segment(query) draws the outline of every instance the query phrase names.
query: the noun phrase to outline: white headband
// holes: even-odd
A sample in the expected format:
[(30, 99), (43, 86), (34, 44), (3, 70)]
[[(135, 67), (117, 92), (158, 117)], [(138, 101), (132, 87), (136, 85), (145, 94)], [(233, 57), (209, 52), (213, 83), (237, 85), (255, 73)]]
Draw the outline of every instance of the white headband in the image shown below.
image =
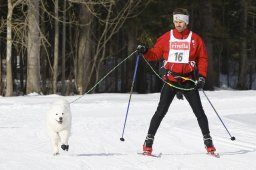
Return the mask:
[(188, 15), (180, 14), (177, 14), (173, 15), (173, 21), (180, 20), (184, 21), (186, 24), (189, 24), (189, 16)]

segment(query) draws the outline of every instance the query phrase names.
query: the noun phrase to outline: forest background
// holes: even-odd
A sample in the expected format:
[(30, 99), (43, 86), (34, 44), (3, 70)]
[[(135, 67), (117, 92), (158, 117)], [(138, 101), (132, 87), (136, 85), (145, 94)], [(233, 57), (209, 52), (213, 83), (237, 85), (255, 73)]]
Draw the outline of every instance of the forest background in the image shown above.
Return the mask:
[[(186, 0), (180, 1), (174, 0), (54, 0), (0, 0), (0, 95), (5, 96), (23, 95), (35, 92), (41, 94), (58, 94), (65, 95), (84, 94), (112, 69), (135, 51), (138, 44), (144, 44), (151, 48), (159, 36), (173, 28), (172, 19), (172, 11), (176, 8), (188, 8), (190, 15), (190, 21), (189, 28), (198, 34), (204, 39), (209, 55), (209, 66), (205, 89), (212, 90), (219, 88), (229, 88), (243, 90), (256, 89), (256, 1), (252, 0)], [(92, 93), (125, 93), (130, 91), (136, 59), (135, 53), (118, 67), (93, 89)], [(134, 91), (141, 93), (148, 93), (159, 92), (163, 82), (154, 74), (145, 61), (141, 59), (139, 65)], [(154, 70), (160, 74), (163, 63), (158, 61), (150, 63)]]

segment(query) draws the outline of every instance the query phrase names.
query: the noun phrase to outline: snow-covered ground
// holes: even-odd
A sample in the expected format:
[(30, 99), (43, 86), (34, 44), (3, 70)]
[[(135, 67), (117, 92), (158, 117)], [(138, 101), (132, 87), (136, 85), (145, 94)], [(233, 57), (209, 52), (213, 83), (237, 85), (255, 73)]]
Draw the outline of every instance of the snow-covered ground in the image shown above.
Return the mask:
[[(217, 91), (206, 91), (206, 93), (226, 125), (232, 136), (236, 137), (237, 141), (232, 141), (202, 92), (200, 92), (204, 108), (208, 117), (211, 133), (220, 158), (216, 158), (206, 155), (201, 134), (195, 117), (186, 101), (174, 100), (155, 137), (154, 148), (154, 152), (158, 153), (162, 152), (162, 158), (155, 158), (136, 154), (142, 150), (142, 146), (147, 132), (150, 120), (156, 109), (159, 98), (159, 93), (153, 94), (133, 94), (124, 135), (125, 141), (121, 142), (120, 140), (129, 97), (129, 94), (90, 94), (71, 104), (71, 109), (73, 114), (72, 127), (72, 135), (69, 142), (70, 146), (69, 152), (61, 151), (60, 155), (56, 156), (52, 156), (51, 149), (50, 140), (47, 135), (46, 124), (46, 112), (52, 102), (61, 96), (53, 95), (41, 96), (37, 95), (33, 95), (18, 97), (0, 97), (0, 170), (7, 170), (126, 170), (172, 170), (176, 169), (211, 170), (256, 170), (256, 91), (242, 91), (221, 90)], [(69, 96), (65, 99), (72, 101), (80, 96)]]

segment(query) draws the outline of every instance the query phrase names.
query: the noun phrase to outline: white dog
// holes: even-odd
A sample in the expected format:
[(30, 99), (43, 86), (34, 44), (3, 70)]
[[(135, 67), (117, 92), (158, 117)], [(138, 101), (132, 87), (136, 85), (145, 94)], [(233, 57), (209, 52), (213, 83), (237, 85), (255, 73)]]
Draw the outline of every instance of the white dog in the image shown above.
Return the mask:
[(69, 147), (68, 142), (70, 136), (71, 130), (71, 125), (72, 117), (70, 107), (70, 105), (68, 101), (64, 99), (62, 99), (57, 101), (52, 105), (47, 114), (47, 126), (49, 135), (51, 139), (53, 151), (54, 156), (59, 154), (59, 150), (58, 145), (61, 144), (61, 148), (65, 151), (68, 151)]

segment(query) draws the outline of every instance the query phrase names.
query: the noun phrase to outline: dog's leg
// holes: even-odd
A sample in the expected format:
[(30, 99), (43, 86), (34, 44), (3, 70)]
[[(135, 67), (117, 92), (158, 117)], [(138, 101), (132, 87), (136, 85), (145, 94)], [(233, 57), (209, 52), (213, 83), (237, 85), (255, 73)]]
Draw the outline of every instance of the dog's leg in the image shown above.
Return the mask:
[(59, 132), (59, 134), (62, 146), (61, 144), (61, 147), (62, 149), (68, 151), (69, 147), (68, 142), (70, 134), (71, 133), (67, 130), (62, 130), (64, 131)]
[(54, 132), (50, 132), (51, 139), (53, 152), (53, 155), (58, 155), (59, 153), (58, 145), (59, 141), (59, 137), (58, 133)]

